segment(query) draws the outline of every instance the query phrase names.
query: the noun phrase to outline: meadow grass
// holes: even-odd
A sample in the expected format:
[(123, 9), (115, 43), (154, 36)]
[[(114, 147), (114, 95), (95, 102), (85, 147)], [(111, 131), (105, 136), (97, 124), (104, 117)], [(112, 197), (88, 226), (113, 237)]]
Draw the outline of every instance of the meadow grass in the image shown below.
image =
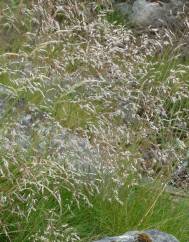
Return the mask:
[[(173, 193), (170, 183), (176, 167), (188, 159), (188, 151), (189, 105), (188, 64), (173, 50), (172, 33), (167, 37), (168, 33), (153, 37), (145, 32), (140, 35), (128, 26), (117, 12), (110, 11), (110, 5), (103, 2), (98, 3), (69, 1), (49, 1), (33, 1), (32, 5), (19, 1), (11, 1), (6, 3), (0, 2), (2, 8), (0, 40), (0, 158), (0, 241), (26, 242), (31, 241), (92, 241), (101, 237), (121, 234), (129, 230), (159, 229), (174, 235), (182, 242), (187, 242), (189, 237), (189, 202), (188, 187), (183, 191), (179, 188)], [(80, 148), (77, 143), (84, 139), (90, 143), (90, 151)], [(69, 134), (67, 146), (61, 144), (66, 129)], [(78, 162), (84, 163), (86, 158), (89, 164), (79, 166)], [(59, 7), (63, 3), (64, 9)]]

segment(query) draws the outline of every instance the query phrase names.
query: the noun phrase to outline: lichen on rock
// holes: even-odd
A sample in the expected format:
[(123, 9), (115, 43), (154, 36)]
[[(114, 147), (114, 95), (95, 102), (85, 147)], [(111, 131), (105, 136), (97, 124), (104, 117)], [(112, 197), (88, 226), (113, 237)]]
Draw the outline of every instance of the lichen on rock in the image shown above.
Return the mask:
[(101, 240), (95, 241), (96, 242), (179, 242), (173, 235), (162, 232), (158, 230), (153, 229), (151, 230), (146, 230), (141, 232), (139, 231), (130, 231), (122, 235), (113, 237), (108, 237)]

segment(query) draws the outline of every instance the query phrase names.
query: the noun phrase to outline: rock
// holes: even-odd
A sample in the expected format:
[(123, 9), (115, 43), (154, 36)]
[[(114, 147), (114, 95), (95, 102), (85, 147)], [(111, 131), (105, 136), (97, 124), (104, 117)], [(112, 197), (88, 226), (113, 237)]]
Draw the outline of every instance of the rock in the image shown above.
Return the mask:
[(179, 24), (180, 24), (179, 18), (178, 17), (181, 12), (183, 12), (184, 0), (164, 0), (160, 1), (156, 0), (139, 0), (131, 1), (131, 0), (127, 2), (117, 3), (115, 0), (113, 3), (115, 9), (119, 10), (121, 14), (128, 17), (129, 20), (134, 24), (138, 26), (153, 26), (151, 27), (168, 26), (173, 27)]
[(172, 176), (172, 178), (170, 184), (175, 187), (178, 188), (180, 188), (187, 191), (189, 188), (189, 161), (187, 160), (184, 161), (179, 164), (178, 165), (175, 171)]
[(146, 230), (141, 232), (139, 231), (130, 231), (122, 235), (113, 237), (108, 237), (101, 240), (95, 241), (96, 242), (179, 242), (174, 236), (157, 230)]
[(5, 107), (4, 101), (0, 99), (0, 118), (3, 114), (4, 110), (4, 105)]
[(115, 3), (115, 5), (114, 5), (117, 10), (124, 16), (130, 16), (132, 13), (132, 5), (131, 3), (127, 3), (123, 2), (121, 3)]
[(122, 118), (123, 118), (125, 123), (128, 124), (134, 125), (134, 124), (138, 125), (137, 124), (140, 120), (140, 118), (138, 114), (137, 115), (139, 108), (139, 104), (138, 106), (137, 101), (131, 98), (127, 98), (127, 99), (121, 101), (119, 105), (120, 106), (120, 110), (122, 113)]
[(21, 125), (26, 126), (27, 126), (32, 123), (32, 115), (30, 114), (26, 114), (20, 121)]
[(9, 99), (10, 96), (13, 95), (10, 89), (6, 88), (6, 85), (5, 88), (2, 84), (2, 87), (0, 83), (0, 117), (1, 119), (4, 114), (6, 110), (7, 102), (6, 100)]
[(130, 17), (133, 23), (134, 23), (137, 25), (155, 25), (159, 24), (160, 23), (158, 22), (163, 20), (163, 16), (165, 13), (165, 9), (156, 2), (149, 2), (145, 0), (136, 0), (133, 5), (132, 10), (133, 11)]
[[(18, 113), (16, 108), (14, 111), (18, 115), (13, 116), (11, 120), (9, 120), (10, 126), (9, 128), (8, 123), (6, 129), (0, 129), (0, 142), (2, 150), (10, 151), (14, 153), (14, 149), (26, 155), (28, 151), (32, 149), (34, 153), (35, 151), (41, 157), (45, 157), (48, 150), (52, 157), (56, 157), (56, 161), (60, 160), (60, 163), (64, 162), (66, 167), (73, 171), (94, 172), (95, 174), (99, 170), (103, 170), (102, 158), (99, 152), (96, 148), (92, 146), (87, 138), (80, 137), (72, 132), (68, 129), (64, 128), (60, 125), (52, 118), (46, 114), (32, 108), (29, 108), (28, 112), (23, 111)], [(1, 101), (0, 103), (0, 109), (1, 107)]]

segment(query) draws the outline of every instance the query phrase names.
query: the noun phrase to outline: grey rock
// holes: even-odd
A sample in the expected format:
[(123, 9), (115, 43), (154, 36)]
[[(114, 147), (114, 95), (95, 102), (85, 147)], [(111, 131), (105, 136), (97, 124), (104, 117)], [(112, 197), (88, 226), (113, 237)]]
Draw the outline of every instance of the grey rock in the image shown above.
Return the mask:
[[(141, 232), (139, 231), (130, 231), (122, 235), (113, 237), (108, 237), (101, 240), (95, 241), (96, 242), (138, 242), (143, 241), (139, 239), (141, 234), (143, 234), (147, 235), (149, 239), (148, 241), (151, 242), (179, 242), (173, 235), (167, 234), (167, 233), (156, 230), (152, 229), (154, 230), (146, 230)], [(145, 241), (147, 242), (147, 240), (142, 240)]]
[(124, 3), (117, 3), (113, 6), (115, 6), (115, 10), (116, 9), (124, 16), (130, 16), (132, 13), (132, 4), (131, 3), (127, 3), (123, 2)]
[(162, 21), (164, 20), (163, 15), (165, 15), (165, 8), (159, 5), (158, 3), (154, 2), (149, 2), (145, 0), (136, 0), (133, 5), (132, 9), (133, 11), (131, 16), (130, 17), (132, 21), (133, 22), (137, 25), (157, 25), (158, 22), (158, 25), (160, 20)]
[(87, 138), (80, 137), (69, 130), (64, 128), (60, 125), (53, 119), (47, 115), (42, 115), (38, 110), (34, 110), (30, 109), (29, 113), (23, 112), (19, 113), (18, 116), (13, 117), (11, 123), (10, 127), (7, 127), (6, 130), (0, 128), (0, 140), (1, 148), (8, 151), (14, 152), (14, 149), (19, 150), (24, 154), (27, 154), (28, 150), (32, 149), (33, 151), (38, 153), (41, 157), (45, 157), (47, 153), (50, 153), (52, 157), (55, 157), (56, 161), (63, 162), (67, 168), (73, 171), (82, 171), (87, 173), (90, 172), (95, 173), (104, 168), (102, 164), (102, 158), (99, 152), (96, 148), (92, 146)]
[(130, 124), (132, 125), (137, 124), (140, 120), (140, 118), (138, 114), (137, 114), (139, 107), (139, 106), (136, 101), (137, 100), (132, 100), (131, 98), (127, 98), (127, 99), (121, 101), (120, 104), (120, 109), (122, 113), (123, 118), (126, 124)]
[(189, 161), (187, 160), (182, 161), (180, 164), (178, 164), (176, 169), (172, 176), (172, 178), (170, 184), (175, 187), (178, 188), (180, 188), (186, 191), (188, 190), (189, 186)]
[(5, 107), (4, 101), (0, 99), (0, 117), (3, 115), (4, 111), (4, 105)]
[(2, 117), (5, 112), (7, 104), (5, 103), (7, 103), (7, 99), (11, 96), (15, 94), (9, 89), (5, 87), (7, 86), (4, 86), (0, 84), (0, 118)]
[(21, 121), (21, 125), (27, 126), (32, 123), (32, 118), (31, 114), (28, 114), (22, 118)]
[(118, 3), (115, 0), (113, 3), (115, 9), (119, 10), (122, 15), (127, 16), (129, 20), (133, 23), (138, 26), (154, 26), (152, 27), (167, 26), (173, 27), (181, 23), (180, 22), (178, 16), (182, 11), (183, 13), (184, 0), (170, 0), (164, 1), (166, 0), (159, 1), (139, 0), (135, 0), (131, 1), (131, 0), (130, 1)]

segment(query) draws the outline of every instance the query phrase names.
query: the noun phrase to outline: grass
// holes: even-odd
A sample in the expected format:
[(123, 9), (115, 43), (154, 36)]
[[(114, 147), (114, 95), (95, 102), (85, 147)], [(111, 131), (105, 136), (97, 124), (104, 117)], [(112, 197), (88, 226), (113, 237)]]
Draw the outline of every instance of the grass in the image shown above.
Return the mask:
[(58, 8), (60, 1), (49, 1), (27, 5), (27, 2), (11, 1), (6, 3), (0, 2), (2, 13), (0, 20), (2, 26), (0, 34), (1, 38), (0, 59), (0, 205), (1, 212), (0, 221), (0, 241), (28, 242), (33, 241), (81, 241), (86, 242), (107, 236), (117, 235), (130, 230), (158, 229), (173, 234), (182, 242), (187, 242), (189, 237), (189, 203), (188, 186), (183, 184), (183, 191), (178, 187), (175, 192), (169, 190), (174, 171), (182, 162), (188, 160), (188, 130), (189, 126), (188, 113), (189, 108), (188, 95), (188, 62), (179, 57), (179, 48), (173, 51), (174, 41), (181, 38), (168, 31), (153, 36), (149, 33), (138, 33), (126, 23), (118, 13), (110, 11), (110, 5), (100, 2), (94, 5), (89, 2), (63, 1), (64, 9)]

